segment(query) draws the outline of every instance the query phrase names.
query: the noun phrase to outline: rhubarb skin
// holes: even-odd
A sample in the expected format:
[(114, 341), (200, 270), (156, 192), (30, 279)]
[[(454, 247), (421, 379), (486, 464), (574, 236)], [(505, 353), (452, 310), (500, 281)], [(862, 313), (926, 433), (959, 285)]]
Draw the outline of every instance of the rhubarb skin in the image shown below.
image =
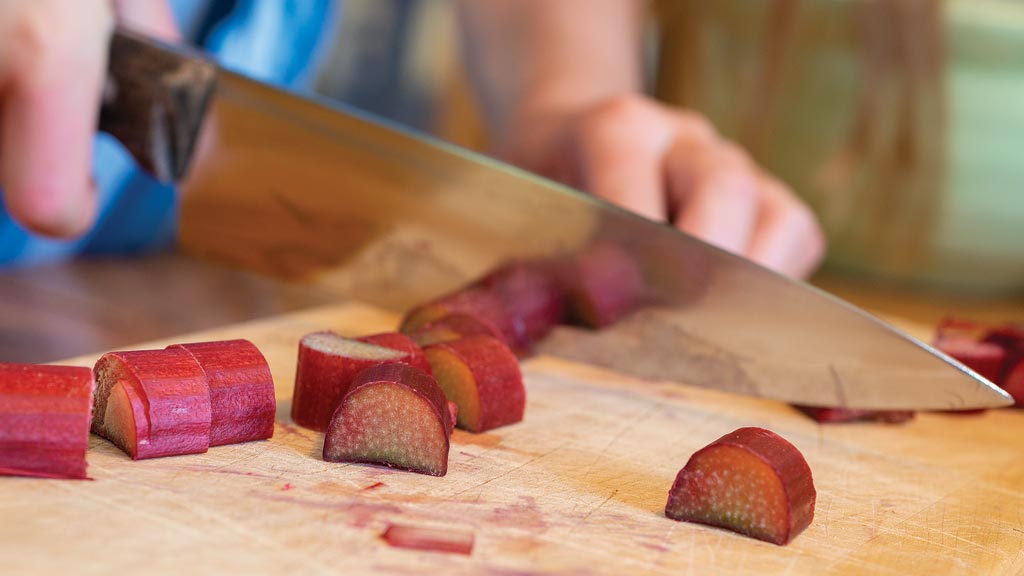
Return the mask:
[(505, 265), (493, 271), (477, 282), (477, 286), (488, 290), (499, 298), (516, 321), (522, 324), (525, 344), (529, 347), (547, 335), (553, 327), (562, 322), (566, 315), (566, 294), (548, 263), (537, 261), (516, 261)]
[(1024, 407), (1024, 324), (1010, 324), (992, 329), (983, 337), (982, 341), (1000, 346), (1006, 353), (1006, 358), (997, 383), (1014, 398), (1016, 407)]
[(210, 392), (211, 413), (210, 446), (218, 446), (271, 438), (273, 434), (276, 402), (273, 378), (266, 359), (256, 346), (247, 340), (235, 340), (171, 345), (168, 349), (181, 349), (191, 354), (204, 372)]
[(404, 362), (425, 372), (429, 375), (431, 374), (431, 368), (421, 346), (408, 335), (397, 332), (389, 332), (365, 336), (358, 338), (359, 341), (400, 351), (408, 354), (409, 358)]
[(323, 456), (325, 461), (377, 464), (429, 475), (442, 476), (446, 474), (452, 427), (451, 418), (444, 394), (434, 378), (419, 369), (403, 364), (385, 364), (367, 368), (357, 375), (350, 389), (332, 416), (324, 441)]
[(566, 294), (569, 320), (583, 326), (598, 329), (611, 325), (643, 305), (646, 300), (646, 284), (638, 265), (628, 253), (616, 245), (608, 243), (597, 243), (564, 260), (558, 270), (558, 276)]
[(451, 341), (473, 336), (489, 336), (503, 340), (503, 336), (493, 325), (482, 322), (475, 317), (461, 313), (454, 313), (445, 316), (410, 333), (409, 337), (419, 346), (424, 347), (434, 344)]
[(448, 399), (458, 404), (457, 423), (458, 427), (474, 432), (481, 432), (522, 421), (525, 411), (526, 391), (516, 357), (502, 341), (486, 336), (475, 336), (454, 341), (441, 343), (426, 347), (425, 351), (434, 371), (434, 375)]
[(724, 436), (695, 453), (679, 473), (670, 491), (665, 513), (669, 518), (715, 526), (779, 545), (784, 545), (810, 525), (813, 518), (816, 495), (810, 468), (799, 450), (780, 436), (768, 430), (752, 427), (739, 429)]
[(892, 424), (898, 424), (913, 420), (915, 416), (915, 411), (879, 410), (867, 410), (829, 407), (817, 407), (794, 405), (800, 411), (817, 422), (825, 424), (831, 424), (861, 422), (876, 422)]
[(402, 320), (400, 333), (411, 334), (449, 315), (458, 313), (467, 315), (486, 325), (493, 327), (495, 332), (501, 334), (501, 338), (511, 349), (527, 349), (527, 343), (522, 320), (513, 316), (499, 297), (488, 289), (471, 286), (416, 307), (409, 311)]
[(94, 387), (93, 373), (90, 368), (0, 363), (0, 474), (46, 478), (87, 479), (87, 452)]
[[(135, 446), (118, 446), (136, 460), (207, 452), (210, 439), (211, 413), (210, 393), (205, 374), (192, 354), (182, 349), (166, 349), (108, 353), (101, 357), (95, 367), (97, 384), (92, 431), (107, 440), (124, 442), (129, 430), (135, 429)], [(111, 393), (118, 383), (124, 388), (127, 402), (113, 406), (117, 410), (107, 410)], [(121, 407), (131, 408), (125, 412)]]
[(363, 370), (372, 366), (385, 363), (415, 363), (414, 355), (406, 351), (343, 337), (332, 332), (317, 332), (305, 335), (299, 343), (297, 368), (291, 415), (296, 424), (320, 432), (326, 431), (333, 413), (349, 389), (356, 375)]

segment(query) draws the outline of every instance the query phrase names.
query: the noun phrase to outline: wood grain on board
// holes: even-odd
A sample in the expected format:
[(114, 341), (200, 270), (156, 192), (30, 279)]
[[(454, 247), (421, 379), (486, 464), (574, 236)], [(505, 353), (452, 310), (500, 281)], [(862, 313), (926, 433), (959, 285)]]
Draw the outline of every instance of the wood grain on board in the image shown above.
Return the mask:
[[(979, 416), (924, 415), (901, 427), (872, 424), (821, 427), (782, 404), (672, 384), (641, 381), (552, 358), (536, 358), (523, 363), (529, 397), (525, 422), (479, 435), (455, 432), (447, 477), (436, 478), (370, 466), (324, 463), (320, 457), (322, 435), (293, 426), (289, 418), (297, 340), (306, 332), (327, 328), (353, 335), (391, 329), (397, 320), (392, 314), (349, 303), (182, 336), (138, 347), (152, 347), (174, 342), (246, 337), (262, 348), (272, 366), (278, 398), (277, 424), (273, 440), (210, 449), (207, 454), (133, 462), (107, 442), (93, 436), (89, 455), (91, 482), (0, 478), (0, 553), (6, 574), (191, 574), (214, 573), (291, 574), (427, 573), (452, 574), (696, 574), (969, 573), (1020, 574), (1024, 569), (1024, 471), (1020, 440), (1024, 431), (1024, 411), (994, 410)], [(673, 477), (695, 450), (735, 428), (752, 425), (770, 428), (793, 442), (807, 456), (819, 496), (814, 523), (788, 546), (779, 547), (711, 528), (667, 520), (662, 512)], [(390, 548), (379, 537), (389, 523), (472, 531), (476, 542), (470, 557)], [(90, 365), (100, 354), (76, 358), (75, 364)]]

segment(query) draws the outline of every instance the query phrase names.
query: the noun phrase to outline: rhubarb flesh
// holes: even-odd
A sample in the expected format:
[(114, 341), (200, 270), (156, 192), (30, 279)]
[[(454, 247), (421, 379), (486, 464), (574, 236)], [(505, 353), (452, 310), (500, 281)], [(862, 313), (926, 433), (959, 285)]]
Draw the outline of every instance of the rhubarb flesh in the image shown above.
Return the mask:
[(86, 461), (94, 387), (93, 373), (89, 368), (0, 363), (0, 475), (11, 475), (50, 478), (86, 479)]
[(448, 399), (458, 405), (457, 426), (475, 433), (522, 421), (525, 409), (526, 392), (515, 355), (499, 340), (484, 335), (428, 346), (425, 351), (432, 366), (434, 375)]
[(444, 395), (434, 378), (416, 368), (401, 364), (388, 364), (368, 368), (357, 375), (350, 390), (333, 415), (325, 437), (323, 452), (324, 460), (334, 462), (352, 462), (377, 464), (435, 476), (446, 475), (451, 429), (451, 418)]
[(548, 265), (540, 262), (519, 261), (507, 264), (493, 271), (478, 282), (478, 286), (485, 288), (498, 297), (503, 303), (516, 322), (522, 325), (525, 344), (529, 346), (541, 339), (556, 325), (564, 320), (566, 312), (565, 293)]
[(812, 522), (816, 495), (810, 469), (802, 455), (792, 444), (772, 432), (759, 428), (742, 428), (720, 438), (694, 454), (679, 473), (670, 491), (665, 513), (669, 518), (715, 526), (783, 546)]
[(474, 536), (472, 532), (457, 530), (410, 526), (390, 524), (381, 537), (388, 545), (399, 548), (471, 555), (474, 544)]
[(464, 314), (472, 317), (479, 322), (492, 327), (502, 338), (507, 345), (514, 349), (525, 349), (526, 345), (524, 327), (521, 320), (513, 317), (499, 297), (490, 291), (479, 287), (471, 287), (442, 297), (414, 308), (407, 313), (402, 322), (400, 329), (402, 333), (411, 334), (451, 314)]
[(451, 341), (473, 336), (489, 336), (503, 340), (501, 333), (491, 325), (480, 321), (476, 317), (461, 313), (454, 313), (445, 316), (420, 328), (408, 335), (419, 346), (424, 347), (434, 344)]
[[(135, 447), (119, 446), (134, 459), (141, 459), (206, 452), (209, 446), (211, 418), (210, 394), (203, 371), (190, 353), (180, 349), (168, 349), (109, 353), (100, 358), (95, 367), (97, 385), (92, 430), (99, 436), (124, 442), (129, 438), (128, 430), (136, 429)], [(108, 408), (111, 393), (120, 383), (126, 395), (118, 399), (113, 411)]]
[(422, 349), (421, 345), (416, 342), (408, 335), (397, 332), (390, 332), (371, 335), (357, 338), (359, 341), (399, 351), (408, 354), (408, 358), (403, 362), (430, 374), (431, 368)]
[(210, 446), (218, 446), (271, 438), (273, 434), (276, 405), (273, 379), (267, 361), (255, 345), (248, 341), (239, 339), (226, 341), (182, 344), (170, 346), (169, 349), (181, 349), (191, 354), (205, 375), (209, 390), (211, 407)]
[(342, 337), (330, 332), (317, 332), (304, 336), (299, 345), (297, 369), (291, 415), (293, 420), (301, 426), (318, 431), (325, 431), (337, 406), (348, 391), (356, 375), (366, 368), (385, 363), (407, 363), (416, 362), (414, 355), (409, 352)]

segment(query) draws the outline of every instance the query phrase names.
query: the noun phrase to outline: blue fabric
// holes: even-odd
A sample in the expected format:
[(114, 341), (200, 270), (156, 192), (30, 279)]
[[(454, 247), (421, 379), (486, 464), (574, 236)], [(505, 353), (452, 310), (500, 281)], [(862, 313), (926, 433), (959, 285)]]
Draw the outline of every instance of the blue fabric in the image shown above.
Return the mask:
[[(99, 208), (97, 223), (85, 236), (74, 240), (52, 240), (32, 235), (12, 221), (0, 202), (0, 268), (65, 259), (78, 254), (141, 254), (161, 249), (173, 241), (177, 217), (176, 194), (172, 187), (159, 184), (136, 167), (132, 159), (113, 138), (102, 134), (97, 136), (94, 152), (93, 173), (97, 183)], [(240, 0), (228, 17), (212, 29), (205, 48), (225, 66), (268, 82), (284, 85), (300, 91), (308, 89), (319, 63), (318, 54), (324, 52), (332, 30), (336, 30), (340, 10), (337, 2), (330, 0)], [(195, 19), (207, 8), (202, 0), (175, 0), (172, 4), (176, 17), (186, 30), (194, 26)]]

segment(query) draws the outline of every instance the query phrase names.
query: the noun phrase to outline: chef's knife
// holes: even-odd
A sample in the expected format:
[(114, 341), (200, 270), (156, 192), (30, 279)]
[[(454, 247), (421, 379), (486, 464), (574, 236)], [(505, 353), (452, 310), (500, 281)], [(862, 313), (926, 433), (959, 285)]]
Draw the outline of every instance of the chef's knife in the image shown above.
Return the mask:
[(803, 404), (872, 409), (939, 409), (993, 407), (1010, 404), (1010, 397), (969, 369), (857, 308), (805, 284), (777, 274), (666, 226), (648, 221), (598, 199), (437, 140), (401, 129), (339, 104), (299, 97), (218, 67), (196, 54), (118, 31), (113, 38), (101, 128), (118, 137), (143, 166), (162, 179), (181, 182), (180, 244), (189, 252), (227, 264), (293, 279), (334, 283), (355, 298), (398, 310), (456, 287), (506, 260), (567, 254), (596, 245), (612, 245), (638, 263), (649, 292), (650, 304), (610, 328), (594, 332), (561, 328), (543, 342), (540, 351), (640, 375)]

